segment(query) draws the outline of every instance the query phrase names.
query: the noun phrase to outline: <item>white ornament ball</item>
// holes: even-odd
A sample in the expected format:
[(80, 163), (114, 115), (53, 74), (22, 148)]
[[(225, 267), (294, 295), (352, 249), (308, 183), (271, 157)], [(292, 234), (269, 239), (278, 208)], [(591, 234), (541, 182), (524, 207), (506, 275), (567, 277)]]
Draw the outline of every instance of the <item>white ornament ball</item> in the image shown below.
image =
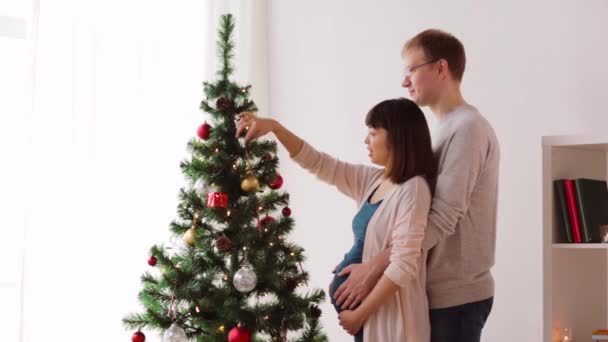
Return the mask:
[(181, 327), (174, 323), (170, 327), (165, 333), (164, 335), (163, 342), (187, 342), (187, 337), (186, 333)]
[(251, 265), (245, 265), (240, 269), (238, 270), (234, 276), (233, 281), (234, 287), (239, 291), (244, 293), (252, 291), (256, 287), (257, 283), (257, 277)]

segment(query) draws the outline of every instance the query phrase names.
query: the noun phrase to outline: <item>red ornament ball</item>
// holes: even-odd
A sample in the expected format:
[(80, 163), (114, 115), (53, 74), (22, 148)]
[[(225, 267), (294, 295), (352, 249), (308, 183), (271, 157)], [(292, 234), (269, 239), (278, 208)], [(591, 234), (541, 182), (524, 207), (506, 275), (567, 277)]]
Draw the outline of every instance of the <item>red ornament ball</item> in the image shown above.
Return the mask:
[(134, 333), (132, 337), (132, 342), (144, 342), (145, 340), (145, 335), (140, 331), (138, 331)]
[(197, 134), (199, 138), (203, 140), (207, 140), (209, 137), (211, 129), (211, 126), (205, 122), (205, 123), (198, 127)]
[(259, 222), (258, 227), (259, 230), (262, 230), (266, 228), (268, 224), (273, 223), (276, 221), (273, 217), (266, 215), (268, 216), (263, 217)]
[(244, 328), (240, 326), (234, 328), (229, 332), (228, 337), (228, 342), (250, 342), (251, 340), (251, 333)]
[(286, 217), (292, 216), (291, 215), (292, 211), (291, 210), (289, 207), (286, 207), (282, 209), (282, 214)]
[(154, 256), (150, 256), (150, 258), (148, 260), (148, 264), (151, 266), (155, 266), (157, 264), (157, 260)]
[(277, 176), (275, 180), (269, 184), (269, 187), (274, 190), (281, 188), (283, 184), (283, 179), (281, 175), (277, 174)]

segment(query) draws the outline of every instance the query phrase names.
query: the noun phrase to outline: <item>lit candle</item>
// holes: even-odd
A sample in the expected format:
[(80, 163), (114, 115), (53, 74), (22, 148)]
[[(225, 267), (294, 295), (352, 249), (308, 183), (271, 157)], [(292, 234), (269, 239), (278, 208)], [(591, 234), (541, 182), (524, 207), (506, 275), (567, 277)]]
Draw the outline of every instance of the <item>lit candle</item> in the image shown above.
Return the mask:
[(608, 225), (603, 225), (599, 227), (600, 229), (602, 242), (604, 243), (608, 243)]

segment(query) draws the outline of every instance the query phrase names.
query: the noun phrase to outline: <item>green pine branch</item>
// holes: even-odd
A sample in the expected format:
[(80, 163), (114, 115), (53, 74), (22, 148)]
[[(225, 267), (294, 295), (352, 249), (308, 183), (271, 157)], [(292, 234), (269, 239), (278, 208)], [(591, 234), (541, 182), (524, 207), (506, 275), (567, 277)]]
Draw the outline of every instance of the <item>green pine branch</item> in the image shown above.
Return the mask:
[(234, 56), (234, 44), (232, 37), (235, 26), (234, 25), (234, 18), (230, 13), (221, 17), (220, 26), (218, 33), (218, 55), (221, 61), (221, 68), (218, 72), (218, 76), (220, 76), (222, 81), (228, 84), (228, 78), (234, 73), (234, 67), (231, 61)]

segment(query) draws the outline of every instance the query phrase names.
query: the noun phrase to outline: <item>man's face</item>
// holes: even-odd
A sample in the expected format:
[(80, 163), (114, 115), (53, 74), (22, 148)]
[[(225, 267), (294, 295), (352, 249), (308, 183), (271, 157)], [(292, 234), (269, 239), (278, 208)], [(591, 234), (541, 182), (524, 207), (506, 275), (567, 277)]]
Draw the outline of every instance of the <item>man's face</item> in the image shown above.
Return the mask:
[(404, 67), (404, 76), (402, 86), (408, 90), (410, 99), (420, 106), (427, 106), (432, 104), (436, 96), (436, 91), (439, 79), (436, 70), (436, 61), (428, 60), (427, 59), (423, 50), (417, 47), (413, 47), (406, 50), (403, 55)]

